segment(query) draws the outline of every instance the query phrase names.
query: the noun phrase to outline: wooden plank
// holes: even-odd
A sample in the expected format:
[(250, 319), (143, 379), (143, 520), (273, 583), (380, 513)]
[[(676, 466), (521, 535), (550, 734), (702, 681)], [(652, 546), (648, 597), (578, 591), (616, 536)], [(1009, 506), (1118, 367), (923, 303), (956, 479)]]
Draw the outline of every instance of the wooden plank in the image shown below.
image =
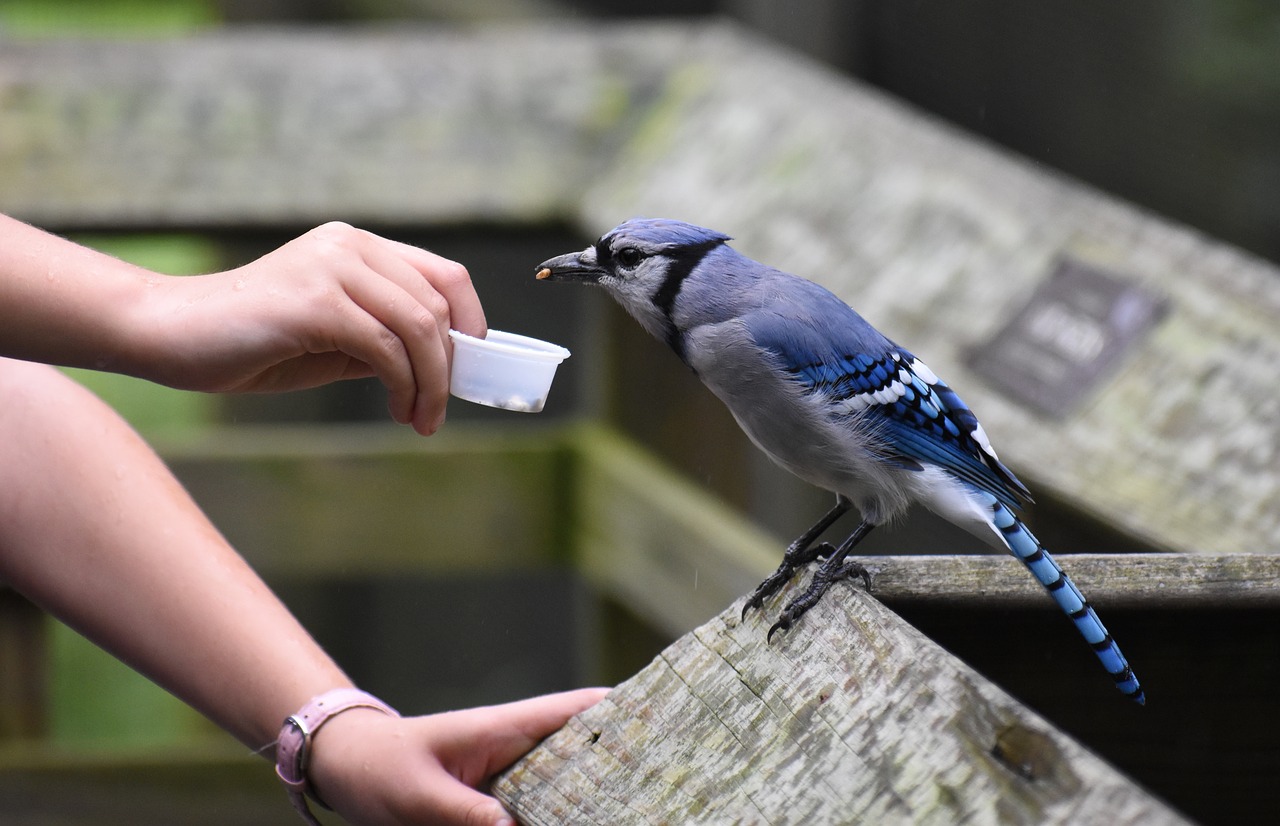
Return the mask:
[[(1105, 607), (1154, 611), (1196, 609), (1280, 608), (1280, 557), (1252, 554), (1069, 554), (1056, 557), (1093, 603)], [(874, 574), (873, 592), (880, 600), (896, 605), (961, 607), (978, 603), (989, 608), (1054, 607), (1023, 566), (1008, 556), (936, 556), (871, 557), (866, 561)]]
[[(990, 556), (862, 556), (875, 573), (873, 596), (943, 647), (1141, 783), (1205, 822), (1241, 817), (1276, 800), (1265, 780), (1277, 770), (1269, 745), (1277, 736), (1274, 724), (1240, 725), (1242, 718), (1265, 721), (1279, 662), (1271, 653), (1280, 617), (1280, 559), (1274, 556), (1223, 554), (1059, 554), (1060, 560), (1099, 609), (1148, 688), (1151, 700), (1138, 716), (1118, 695), (1073, 627), (1017, 561), (1005, 554)], [(740, 516), (701, 488), (613, 434), (588, 432), (576, 488), (576, 535), (591, 584), (673, 639), (705, 622), (748, 591), (775, 566), (785, 541), (741, 529)], [(842, 601), (862, 592), (857, 585), (837, 587), (828, 598)], [(656, 654), (664, 643), (642, 640), (628, 644)], [(777, 599), (767, 609), (770, 621), (781, 606)], [(646, 661), (642, 656), (623, 674), (630, 674)], [(809, 619), (797, 633), (808, 633)]]
[(6, 826), (95, 826), (130, 823), (180, 823), (198, 826), (233, 823), (249, 826), (279, 826), (296, 817), (268, 763), (260, 757), (246, 754), (246, 750), (228, 738), (227, 742), (160, 751), (121, 753), (117, 751), (77, 754), (27, 744), (11, 750), (0, 749), (0, 806)]
[(567, 504), (562, 483), (570, 459), (560, 431), (535, 428), (522, 433), (456, 426), (426, 441), (402, 429), (380, 426), (346, 426), (245, 426), (211, 431), (202, 439), (163, 447), (167, 462), (222, 533), (264, 576), (322, 577), (417, 571), (509, 570), (566, 561), (563, 537)]
[(26, 599), (0, 582), (0, 742), (35, 738), (44, 734), (48, 723), (47, 683), (49, 678), (47, 661), (48, 649), (48, 627), (44, 612)]
[(615, 27), (615, 36), (601, 39), (595, 30), (557, 23), (554, 29), (495, 27), (468, 31), (406, 26), (354, 29), (240, 29), (169, 40), (25, 40), (0, 37), (0, 209), (46, 226), (137, 227), (299, 226), (332, 219), (392, 225), (556, 221), (596, 171), (597, 159), (633, 128), (684, 41), (670, 29), (660, 38), (647, 38), (644, 30)]
[(740, 623), (738, 603), (668, 648), (652, 664), (539, 746), (498, 780), (494, 791), (525, 824), (707, 823), (1054, 823), (1143, 824), (1184, 822), (1179, 815), (911, 628), (874, 599), (852, 589), (843, 599), (826, 599), (805, 618), (805, 625), (770, 646), (763, 641), (767, 621), (757, 614)]
[(598, 591), (619, 600), (654, 627), (674, 637), (687, 632), (751, 589), (775, 566), (782, 546), (695, 484), (673, 472), (635, 444), (601, 427), (583, 427), (575, 434), (579, 463), (574, 482), (575, 528), (573, 540), (579, 570)]

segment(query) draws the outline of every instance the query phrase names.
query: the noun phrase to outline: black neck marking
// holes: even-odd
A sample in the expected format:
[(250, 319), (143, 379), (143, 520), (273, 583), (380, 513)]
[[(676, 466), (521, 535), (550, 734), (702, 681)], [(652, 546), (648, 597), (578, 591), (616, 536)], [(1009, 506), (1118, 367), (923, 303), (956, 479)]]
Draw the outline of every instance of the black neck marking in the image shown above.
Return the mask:
[(654, 296), (653, 300), (655, 305), (667, 320), (666, 341), (676, 354), (687, 364), (683, 337), (676, 326), (673, 317), (674, 303), (684, 281), (702, 261), (710, 251), (724, 243), (721, 239), (681, 248), (678, 258), (674, 258), (663, 283)]

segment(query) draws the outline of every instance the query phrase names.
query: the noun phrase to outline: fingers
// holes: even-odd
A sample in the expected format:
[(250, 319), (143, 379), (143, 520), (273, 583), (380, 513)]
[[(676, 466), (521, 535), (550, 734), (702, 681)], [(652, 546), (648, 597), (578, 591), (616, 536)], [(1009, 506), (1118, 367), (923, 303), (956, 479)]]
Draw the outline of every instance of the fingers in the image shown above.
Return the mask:
[[(404, 342), (412, 364), (417, 390), (414, 399), (392, 398), (401, 405), (399, 413), (411, 420), (416, 430), (425, 435), (435, 431), (443, 422), (448, 390), (448, 375), (452, 349), (448, 334), (450, 327), (482, 338), (488, 330), (483, 309), (468, 272), (462, 265), (417, 247), (385, 239), (372, 233), (362, 232), (369, 243), (363, 249), (366, 263), (406, 291), (416, 304), (408, 307), (408, 316), (397, 318), (393, 310), (390, 327)], [(428, 343), (432, 327), (439, 340), (439, 348)]]
[(599, 701), (608, 689), (583, 689), (500, 705), (411, 718), (397, 718), (358, 709), (337, 716), (315, 735), (309, 774), (319, 794), (351, 823), (366, 826), (403, 826), (428, 823), (464, 826), (496, 826), (515, 822), (496, 799), (483, 792), (494, 775), (512, 763), (550, 733), (560, 728), (570, 717)]
[(600, 701), (609, 692), (608, 688), (588, 688), (531, 698), (502, 705), (486, 707), (458, 713), (477, 715), (470, 721), (488, 734), (487, 764), (482, 771), (486, 776), (506, 767), (528, 752), (539, 742), (565, 725), (570, 718)]
[(487, 331), (487, 323), (483, 309), (469, 274), (462, 265), (423, 249), (399, 242), (379, 238), (391, 247), (408, 262), (447, 300), (450, 312), (452, 328), (476, 337), (483, 337)]
[(534, 744), (565, 725), (570, 718), (597, 703), (606, 696), (610, 689), (599, 687), (581, 689), (536, 697), (497, 706), (490, 707), (496, 727), (514, 729), (533, 742), (515, 757), (526, 752)]
[(450, 309), (443, 296), (429, 288), (424, 289), (416, 269), (377, 244), (361, 250), (363, 264), (383, 277), (354, 279), (345, 287), (350, 298), (384, 329), (371, 335), (378, 361), (369, 363), (388, 388), (392, 415), (399, 423), (412, 423), (416, 430), (427, 435), (437, 430), (443, 420), (449, 384), (449, 341)]
[(491, 778), (527, 753), (539, 742), (565, 725), (569, 718), (600, 701), (609, 691), (604, 688), (589, 688), (538, 697), (505, 704), (447, 713), (419, 719), (434, 731), (435, 756), (442, 768), (458, 782), (436, 786), (442, 803), (447, 792), (450, 810), (458, 814), (460, 823), (500, 823), (505, 814), (496, 800), (474, 790), (487, 784)]
[(345, 378), (375, 374), (387, 388), (392, 417), (427, 436), (443, 424), (448, 395), (452, 347), (448, 334), (451, 326), (475, 335), (486, 333), (484, 313), (465, 267), (429, 252), (336, 222), (322, 225), (242, 268), (200, 279), (172, 279), (179, 287), (156, 292), (164, 297), (156, 314), (174, 321), (165, 328), (178, 345), (169, 356), (174, 368), (166, 383), (198, 389), (248, 392), (301, 389)]
[(451, 346), (447, 333), (451, 327), (482, 337), (487, 329), (483, 310), (468, 273), (462, 265), (421, 249), (340, 224), (321, 227), (318, 232), (340, 236), (340, 243), (352, 243), (363, 267), (381, 278), (349, 278), (343, 285), (349, 297), (386, 331), (356, 328), (360, 341), (346, 342), (357, 357), (365, 360), (387, 387), (392, 415), (399, 423), (411, 423), (417, 431), (427, 436), (442, 425), (448, 395)]

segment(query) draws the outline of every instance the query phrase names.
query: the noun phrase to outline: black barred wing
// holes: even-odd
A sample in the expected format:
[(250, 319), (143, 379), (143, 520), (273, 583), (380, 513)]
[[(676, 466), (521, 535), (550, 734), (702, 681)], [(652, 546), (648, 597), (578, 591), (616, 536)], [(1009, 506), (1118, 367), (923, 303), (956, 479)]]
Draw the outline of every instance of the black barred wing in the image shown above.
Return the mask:
[(878, 437), (897, 455), (886, 459), (906, 467), (920, 468), (922, 462), (936, 465), (990, 493), (1012, 508), (1032, 500), (1029, 491), (999, 460), (977, 418), (961, 399), (920, 360), (904, 349), (895, 347), (877, 358), (864, 352), (793, 363), (787, 368), (813, 392), (823, 394), (836, 413), (873, 419)]

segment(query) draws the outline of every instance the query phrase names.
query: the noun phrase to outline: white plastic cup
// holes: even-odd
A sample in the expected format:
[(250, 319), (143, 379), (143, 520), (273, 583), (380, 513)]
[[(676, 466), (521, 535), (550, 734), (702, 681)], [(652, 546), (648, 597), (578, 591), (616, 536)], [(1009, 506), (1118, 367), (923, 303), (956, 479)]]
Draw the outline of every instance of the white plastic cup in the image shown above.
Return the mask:
[(449, 334), (453, 342), (453, 354), (450, 387), (451, 394), (464, 400), (492, 407), (523, 412), (540, 412), (544, 407), (558, 364), (570, 356), (570, 351), (563, 347), (533, 338), (495, 330), (488, 331), (486, 338), (480, 339), (451, 329)]

